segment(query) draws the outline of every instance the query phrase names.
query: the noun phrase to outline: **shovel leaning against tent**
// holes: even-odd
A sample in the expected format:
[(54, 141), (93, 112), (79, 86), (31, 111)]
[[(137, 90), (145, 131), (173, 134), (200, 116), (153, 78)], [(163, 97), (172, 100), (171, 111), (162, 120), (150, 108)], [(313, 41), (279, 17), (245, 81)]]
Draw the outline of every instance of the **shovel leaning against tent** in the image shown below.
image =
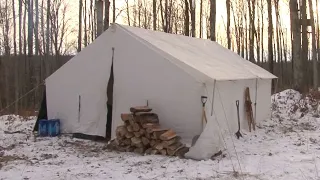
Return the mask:
[(238, 139), (241, 137), (243, 137), (240, 131), (240, 122), (239, 107), (239, 100), (237, 100), (236, 103), (237, 111), (238, 125), (238, 130), (235, 134)]
[[(207, 119), (205, 109), (205, 105), (207, 101), (207, 97), (205, 96), (201, 96), (202, 108), (202, 126), (207, 123)], [(200, 135), (195, 135), (197, 136), (193, 137), (191, 146), (193, 146), (196, 142), (198, 139)]]

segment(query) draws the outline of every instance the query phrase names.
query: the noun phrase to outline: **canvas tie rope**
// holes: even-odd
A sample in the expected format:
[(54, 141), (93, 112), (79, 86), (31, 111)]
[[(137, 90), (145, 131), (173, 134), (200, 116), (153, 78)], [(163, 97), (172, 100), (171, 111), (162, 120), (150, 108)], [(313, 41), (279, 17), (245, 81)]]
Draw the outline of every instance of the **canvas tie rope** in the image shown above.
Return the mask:
[(0, 110), (0, 114), (12, 106), (18, 102), (20, 102), (20, 100), (24, 98), (28, 95), (33, 92), (39, 87), (40, 87), (40, 86), (45, 84), (44, 80), (43, 82), (39, 84), (35, 87), (23, 95), (19, 97), (19, 98), (15, 100), (4, 108)]

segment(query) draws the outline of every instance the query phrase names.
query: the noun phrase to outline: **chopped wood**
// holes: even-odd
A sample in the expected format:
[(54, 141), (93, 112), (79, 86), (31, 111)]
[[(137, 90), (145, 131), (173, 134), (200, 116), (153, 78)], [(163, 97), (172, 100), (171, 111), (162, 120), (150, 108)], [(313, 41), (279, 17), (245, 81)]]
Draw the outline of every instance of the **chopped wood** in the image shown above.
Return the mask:
[(184, 147), (185, 147), (185, 145), (181, 145), (181, 146), (174, 150), (168, 149), (167, 150), (168, 155), (173, 156), (174, 156), (177, 151)]
[(175, 150), (184, 144), (180, 143), (182, 142), (177, 142), (167, 147), (167, 149), (171, 150)]
[(153, 132), (153, 137), (154, 135), (155, 139), (160, 139), (160, 136), (169, 130), (165, 129), (160, 129), (158, 130), (157, 128), (157, 130)]
[(140, 127), (138, 123), (133, 123), (132, 125), (133, 131), (138, 132), (140, 129)]
[(135, 147), (134, 152), (139, 154), (143, 154), (145, 149), (142, 147), (138, 147), (140, 148), (136, 148)]
[(185, 154), (189, 151), (189, 148), (187, 147), (183, 147), (181, 148), (175, 152), (175, 156), (177, 156), (181, 158), (184, 158)]
[(150, 112), (137, 112), (139, 113), (135, 113), (135, 119), (141, 123), (141, 124), (150, 123), (159, 123), (159, 119), (157, 114)]
[(159, 151), (155, 149), (152, 149), (150, 153), (151, 155), (155, 155), (159, 153)]
[(139, 148), (145, 147), (144, 146), (142, 142), (141, 142), (132, 146)]
[(141, 135), (145, 135), (146, 134), (146, 130), (142, 128), (141, 127), (139, 131)]
[(146, 132), (145, 134), (146, 138), (151, 139), (151, 138), (150, 134)]
[(139, 132), (141, 131), (137, 132), (133, 132), (135, 137), (139, 137), (138, 138), (142, 136), (143, 135)]
[(127, 126), (127, 131), (129, 132), (133, 132), (133, 127), (130, 125)]
[(141, 112), (148, 112), (152, 111), (152, 109), (146, 106), (135, 106), (137, 107), (132, 107), (130, 108), (130, 112), (134, 113)]
[(157, 141), (155, 140), (151, 140), (150, 143), (151, 148), (152, 147), (156, 144), (157, 144)]
[(167, 156), (167, 150), (166, 149), (162, 149), (161, 151), (160, 149), (160, 153), (165, 156), (166, 154)]
[(124, 126), (118, 126), (116, 129), (116, 136), (119, 137), (124, 137), (127, 133), (127, 128)]
[(172, 139), (176, 137), (177, 136), (175, 132), (171, 129), (169, 129), (169, 130), (162, 134), (161, 134), (159, 138), (162, 140), (167, 141)]
[(146, 124), (142, 124), (142, 127), (146, 129), (154, 128), (158, 128), (161, 126), (157, 123), (144, 123)]
[(163, 141), (164, 147), (166, 148), (171, 145), (177, 142), (182, 138), (178, 136), (172, 139), (167, 141)]
[(145, 152), (145, 154), (151, 154), (151, 152), (153, 149), (152, 148), (148, 148)]
[(160, 132), (161, 134), (167, 131), (169, 129), (163, 128), (162, 129), (159, 125), (159, 127), (149, 128), (146, 129), (146, 132), (150, 133), (150, 134), (154, 132)]
[(131, 132), (127, 132), (125, 136), (127, 138), (131, 138), (135, 135)]
[(144, 145), (145, 146), (149, 145), (150, 142), (148, 138), (144, 137), (141, 137), (142, 142)]
[(132, 137), (131, 140), (131, 141), (133, 145), (138, 145), (136, 144), (142, 143), (141, 138), (136, 137)]
[(131, 139), (126, 139), (122, 140), (122, 143), (126, 145), (131, 145)]
[(163, 145), (163, 143), (158, 143), (154, 145), (154, 149), (156, 149), (160, 151), (161, 150), (164, 148)]
[(133, 115), (128, 113), (122, 113), (121, 115), (121, 119), (125, 122), (133, 119)]

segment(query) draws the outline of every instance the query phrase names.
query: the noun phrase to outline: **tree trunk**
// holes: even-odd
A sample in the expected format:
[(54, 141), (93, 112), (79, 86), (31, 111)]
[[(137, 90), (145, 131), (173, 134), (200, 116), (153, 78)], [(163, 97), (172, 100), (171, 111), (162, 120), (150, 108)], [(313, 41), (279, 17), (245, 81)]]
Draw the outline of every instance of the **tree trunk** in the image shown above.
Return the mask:
[(157, 3), (156, 5), (157, 1), (155, 0), (153, 0), (153, 30), (155, 31), (157, 28), (157, 22), (156, 24), (157, 20), (157, 12), (156, 7)]
[(210, 0), (210, 38), (212, 41), (216, 41), (216, 0)]
[(199, 24), (200, 22), (199, 28), (200, 32), (199, 37), (202, 38), (203, 36), (203, 0), (200, 0), (200, 11)]
[(226, 0), (227, 17), (227, 28), (226, 26), (227, 30), (227, 39), (228, 49), (231, 49), (231, 41), (230, 26), (230, 2), (231, 4), (230, 0)]
[(315, 20), (314, 16), (312, 0), (309, 0), (309, 4), (310, 18), (311, 22), (312, 36), (312, 53), (313, 71), (313, 87), (316, 91), (318, 87), (318, 68), (316, 46), (316, 39), (315, 24)]
[(185, 36), (189, 36), (190, 34), (189, 30), (190, 26), (189, 13), (189, 5), (188, 0), (184, 0), (185, 2)]
[(191, 26), (192, 28), (191, 33), (192, 37), (196, 37), (196, 5), (195, 0), (190, 0), (190, 3), (189, 3), (191, 7)]
[(18, 55), (17, 54), (17, 50), (16, 35), (16, 21), (15, 6), (15, 0), (12, 0), (12, 8), (13, 24), (13, 38), (14, 52), (14, 56)]
[(79, 20), (78, 35), (78, 47), (77, 51), (80, 52), (82, 48), (81, 46), (82, 44), (82, 0), (79, 0), (79, 17), (78, 22)]
[(300, 56), (301, 52), (301, 29), (299, 23), (300, 22), (298, 14), (298, 9), (297, 0), (290, 0), (290, 14), (291, 22), (292, 42), (292, 51), (293, 71), (293, 77), (294, 81), (293, 88), (297, 90), (298, 90), (303, 87), (303, 62)]
[(39, 0), (35, 0), (35, 25), (34, 29), (35, 39), (35, 55), (39, 55), (39, 46), (40, 48), (39, 41)]
[[(269, 70), (272, 74), (273, 72), (273, 41), (273, 30), (272, 13), (272, 4), (271, 0), (268, 0), (268, 54)], [(272, 82), (272, 92), (274, 92), (274, 86)]]
[[(19, 38), (19, 53), (21, 56), (22, 52), (22, 1), (20, 0), (19, 3), (19, 15), (18, 13), (19, 19), (19, 36), (18, 34)], [(14, 3), (15, 0), (13, 0)]]
[(88, 44), (88, 40), (87, 29), (87, 0), (84, 0), (84, 12), (83, 10), (84, 15), (83, 13), (84, 19), (84, 46), (85, 48)]
[[(117, 0), (113, 0), (113, 23), (117, 22), (116, 21), (116, 2), (115, 1)], [(108, 9), (109, 12), (110, 8), (110, 1), (109, 0), (105, 0), (107, 1), (106, 4), (107, 6), (108, 4), (108, 8), (107, 9), (105, 6), (105, 11)]]
[(103, 30), (103, 1), (99, 0), (96, 0), (95, 4), (96, 3), (97, 20), (96, 24), (97, 22), (97, 37), (98, 37), (102, 34)]
[(28, 55), (31, 56), (33, 55), (33, 24), (34, 26), (33, 21), (33, 0), (29, 0), (27, 1), (28, 3)]
[(309, 68), (308, 67), (308, 43), (309, 45), (308, 38), (308, 29), (307, 20), (306, 1), (308, 0), (302, 0), (301, 9), (301, 14), (302, 32), (302, 49), (301, 53), (302, 65), (302, 71), (303, 81), (304, 83), (301, 88), (302, 91), (306, 91), (307, 86), (309, 85), (307, 75), (305, 72), (307, 72)]
[[(109, 28), (110, 18), (110, 14), (109, 16), (110, 12), (109, 14), (110, 8), (110, 2), (109, 0), (105, 0), (105, 11), (104, 20), (105, 18), (104, 25), (104, 30), (106, 30)], [(113, 23), (115, 23), (115, 16), (113, 16)], [(115, 8), (115, 3), (113, 0), (114, 5), (113, 3), (113, 8)], [(113, 12), (114, 13), (115, 13), (114, 9)]]
[[(51, 1), (49, 0), (47, 0), (47, 23), (46, 38), (46, 52), (48, 57), (50, 53), (50, 43), (51, 45), (50, 36), (50, 23), (51, 19), (50, 17), (51, 9), (50, 11), (51, 7), (51, 3), (50, 5)], [(80, 49), (81, 51), (81, 47), (80, 45)], [(82, 10), (82, 5), (81, 8)], [(49, 73), (48, 71), (47, 73)], [(82, 3), (82, 0), (81, 1)], [(81, 40), (81, 37), (80, 38)]]
[(254, 40), (255, 26), (255, 0), (250, 0), (248, 1), (249, 3), (249, 9), (250, 23), (249, 28), (250, 26), (249, 31), (249, 37), (250, 41), (249, 39), (250, 44), (249, 49), (249, 59), (251, 62), (255, 62), (254, 53), (254, 46), (255, 38)]

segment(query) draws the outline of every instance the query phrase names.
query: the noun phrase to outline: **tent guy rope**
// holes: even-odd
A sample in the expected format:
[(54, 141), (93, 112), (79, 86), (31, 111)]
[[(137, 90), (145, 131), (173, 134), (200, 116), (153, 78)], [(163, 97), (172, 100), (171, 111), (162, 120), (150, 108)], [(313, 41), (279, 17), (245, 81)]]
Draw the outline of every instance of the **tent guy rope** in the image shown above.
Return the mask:
[(4, 108), (0, 110), (0, 114), (15, 104), (19, 102), (21, 101), (19, 100), (21, 100), (27, 96), (31, 93), (38, 89), (40, 86), (45, 84), (44, 80), (43, 82), (39, 84), (35, 87), (23, 95), (19, 97), (19, 98), (15, 100)]

